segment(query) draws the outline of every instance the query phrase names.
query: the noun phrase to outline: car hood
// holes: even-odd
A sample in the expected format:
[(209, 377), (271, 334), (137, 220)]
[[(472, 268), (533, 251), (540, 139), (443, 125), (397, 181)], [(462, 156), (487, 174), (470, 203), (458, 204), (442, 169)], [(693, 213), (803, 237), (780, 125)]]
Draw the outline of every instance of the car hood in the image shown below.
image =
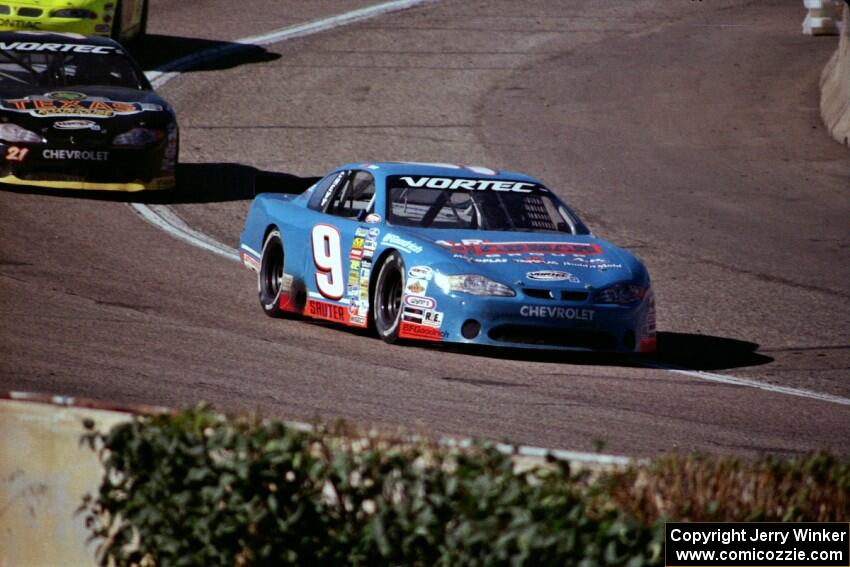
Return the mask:
[(0, 90), (0, 100), (31, 98), (59, 100), (68, 100), (72, 98), (83, 100), (90, 98), (102, 98), (118, 102), (147, 103), (167, 107), (167, 103), (153, 90), (142, 90), (124, 87), (100, 85), (74, 85), (67, 87), (59, 87), (3, 84)]
[(73, 86), (69, 88), (55, 89), (44, 87), (34, 92), (32, 87), (22, 88), (3, 88), (0, 92), (0, 113), (5, 119), (35, 131), (52, 126), (56, 122), (98, 123), (114, 131), (120, 131), (136, 124), (154, 127), (164, 127), (174, 120), (173, 112), (166, 102), (154, 92), (119, 87), (101, 86)]
[(643, 265), (633, 254), (608, 242), (590, 235), (571, 235), (552, 233), (531, 232), (431, 230), (400, 228), (394, 231), (404, 237), (418, 240), (453, 264), (451, 268), (469, 273), (479, 273), (500, 281), (517, 285), (565, 289), (598, 289), (617, 282), (632, 281), (648, 285), (648, 275)]

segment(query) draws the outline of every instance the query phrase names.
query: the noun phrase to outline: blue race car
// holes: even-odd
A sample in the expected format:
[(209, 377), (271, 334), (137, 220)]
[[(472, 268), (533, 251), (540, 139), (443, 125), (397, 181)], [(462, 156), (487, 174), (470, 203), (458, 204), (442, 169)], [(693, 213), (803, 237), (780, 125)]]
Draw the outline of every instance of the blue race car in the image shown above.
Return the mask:
[(299, 195), (266, 192), (255, 197), (241, 236), (240, 255), (245, 266), (257, 272), (260, 304), (267, 315), (275, 317), (293, 313), (350, 326), (373, 329), (386, 343), (406, 339), (532, 348), (633, 352), (654, 352), (656, 344), (654, 298), (647, 269), (634, 255), (592, 235), (575, 213), (537, 179), (515, 172), (455, 165), (384, 162), (342, 165)]

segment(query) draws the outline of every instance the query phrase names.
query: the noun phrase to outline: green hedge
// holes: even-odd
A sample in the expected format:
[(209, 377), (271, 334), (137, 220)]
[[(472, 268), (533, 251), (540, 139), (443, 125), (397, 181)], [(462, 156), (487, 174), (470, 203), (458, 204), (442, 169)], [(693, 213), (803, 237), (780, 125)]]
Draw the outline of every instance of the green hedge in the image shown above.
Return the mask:
[[(603, 474), (573, 471), (561, 461), (519, 472), (512, 459), (485, 445), (462, 450), (447, 448), (428, 441), (411, 442), (382, 435), (354, 435), (339, 428), (303, 432), (276, 422), (247, 417), (227, 418), (201, 408), (172, 415), (142, 417), (104, 433), (89, 430), (84, 439), (99, 452), (106, 471), (98, 494), (83, 501), (92, 537), (98, 541), (98, 560), (101, 564), (134, 565), (538, 565), (559, 564), (640, 566), (662, 564), (662, 515), (643, 504), (649, 495), (636, 489), (656, 477), (651, 467), (635, 467)], [(840, 489), (846, 501), (848, 478), (846, 465), (832, 462), (830, 468), (844, 466)], [(755, 517), (776, 520), (774, 508)], [(777, 519), (809, 519), (803, 513)], [(673, 462), (693, 462), (693, 458), (673, 458)]]

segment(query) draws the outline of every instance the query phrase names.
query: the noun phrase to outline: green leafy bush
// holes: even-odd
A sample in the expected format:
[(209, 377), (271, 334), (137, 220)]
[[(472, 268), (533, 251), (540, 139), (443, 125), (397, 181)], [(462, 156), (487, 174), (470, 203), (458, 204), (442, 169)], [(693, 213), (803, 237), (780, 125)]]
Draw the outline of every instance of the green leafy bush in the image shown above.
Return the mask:
[(567, 463), (557, 462), (520, 470), (511, 458), (484, 444), (461, 450), (433, 443), (346, 430), (343, 425), (308, 432), (252, 417), (228, 418), (201, 408), (176, 414), (137, 418), (104, 433), (91, 430), (83, 437), (99, 454), (106, 470), (98, 494), (83, 501), (93, 539), (99, 540), (98, 561), (105, 565), (542, 565), (662, 565), (664, 520), (846, 520), (849, 516), (850, 466), (822, 454), (794, 460), (767, 458), (756, 460), (671, 455), (646, 464), (593, 473), (572, 470)]
[(138, 418), (107, 433), (89, 432), (86, 440), (99, 451), (106, 470), (98, 495), (85, 501), (91, 533), (99, 540), (98, 559), (101, 564), (136, 565), (256, 565), (260, 564), (407, 565), (540, 565), (544, 564), (635, 565), (660, 562), (661, 547), (658, 530), (631, 522), (616, 510), (588, 510), (587, 474), (572, 473), (565, 462), (516, 473), (511, 458), (485, 446), (462, 450), (443, 448), (428, 441), (412, 442), (380, 436), (347, 437), (336, 431), (301, 432), (277, 422), (243, 418), (228, 419), (200, 409), (177, 414)]

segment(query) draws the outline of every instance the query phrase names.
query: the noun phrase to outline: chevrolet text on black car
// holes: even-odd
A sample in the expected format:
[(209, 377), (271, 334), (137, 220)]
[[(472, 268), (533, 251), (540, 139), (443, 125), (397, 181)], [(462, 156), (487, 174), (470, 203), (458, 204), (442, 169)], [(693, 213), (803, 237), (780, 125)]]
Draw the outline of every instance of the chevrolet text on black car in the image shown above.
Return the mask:
[(114, 40), (79, 35), (32, 32), (0, 32), (0, 183), (66, 189), (133, 191), (174, 188), (179, 136), (175, 115), (169, 104), (155, 93), (139, 67)]

